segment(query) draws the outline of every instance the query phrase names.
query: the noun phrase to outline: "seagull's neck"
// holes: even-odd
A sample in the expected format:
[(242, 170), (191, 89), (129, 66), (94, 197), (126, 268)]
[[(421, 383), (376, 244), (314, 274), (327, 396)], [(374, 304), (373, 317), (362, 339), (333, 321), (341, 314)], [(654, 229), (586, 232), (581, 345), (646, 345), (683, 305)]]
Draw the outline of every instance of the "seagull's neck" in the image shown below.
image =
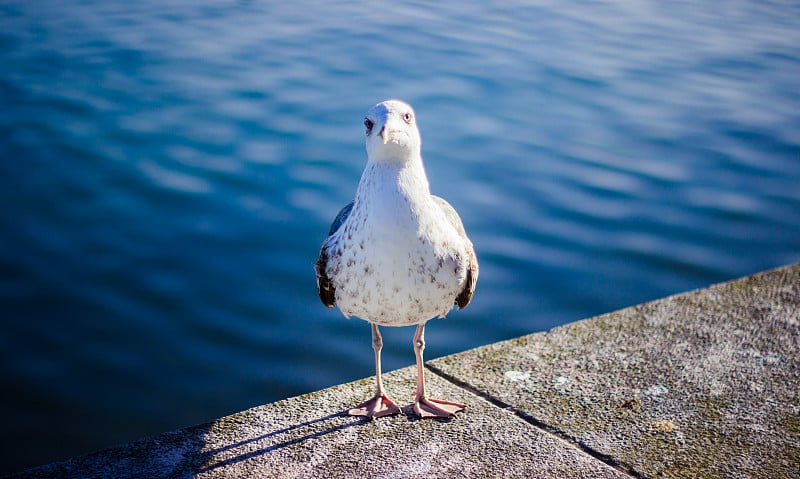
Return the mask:
[(402, 161), (369, 161), (362, 175), (356, 194), (356, 203), (362, 202), (372, 202), (379, 198), (383, 201), (395, 202), (399, 201), (411, 204), (428, 201), (430, 197), (430, 188), (421, 157), (418, 155)]
[(384, 241), (388, 246), (402, 240), (409, 234), (415, 235), (419, 227), (419, 221), (429, 211), (432, 200), (427, 179), (421, 158), (417, 156), (403, 161), (368, 161), (359, 183), (351, 216), (362, 220), (364, 225), (370, 230), (375, 241)]

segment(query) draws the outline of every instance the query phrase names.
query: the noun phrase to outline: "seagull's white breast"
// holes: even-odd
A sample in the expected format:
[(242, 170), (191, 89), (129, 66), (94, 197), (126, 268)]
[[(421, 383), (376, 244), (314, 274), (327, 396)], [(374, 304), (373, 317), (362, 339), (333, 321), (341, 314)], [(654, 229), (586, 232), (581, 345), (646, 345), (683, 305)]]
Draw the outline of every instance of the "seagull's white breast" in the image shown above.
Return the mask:
[(463, 287), (468, 264), (464, 240), (446, 219), (441, 209), (431, 198), (420, 160), (419, 165), (404, 165), (369, 164), (362, 178), (354, 206), (346, 221), (327, 243), (329, 255), (327, 273), (336, 288), (336, 304), (346, 316), (352, 315), (380, 325), (403, 326), (418, 324), (438, 316), (443, 316), (453, 307), (455, 298)]

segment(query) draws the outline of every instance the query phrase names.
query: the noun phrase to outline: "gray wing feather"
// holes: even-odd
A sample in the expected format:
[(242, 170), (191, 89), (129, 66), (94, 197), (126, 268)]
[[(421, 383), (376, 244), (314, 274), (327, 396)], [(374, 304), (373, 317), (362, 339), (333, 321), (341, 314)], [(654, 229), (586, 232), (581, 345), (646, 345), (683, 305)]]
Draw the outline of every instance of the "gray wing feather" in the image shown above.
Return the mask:
[(450, 223), (457, 231), (465, 241), (465, 244), (467, 248), (468, 262), (466, 278), (463, 289), (455, 298), (455, 303), (460, 310), (467, 306), (471, 301), (475, 291), (479, 270), (477, 259), (473, 246), (467, 235), (462, 222), (457, 212), (447, 201), (440, 197), (432, 195), (434, 200), (442, 210)]
[(345, 222), (351, 211), (355, 202), (353, 200), (346, 205), (342, 208), (335, 218), (331, 225), (328, 235), (329, 236), (333, 235), (341, 226)]
[(315, 269), (317, 284), (318, 294), (323, 304), (331, 309), (335, 304), (335, 287), (327, 275), (326, 271), (328, 258), (326, 245), (328, 240), (342, 225), (346, 220), (352, 209), (354, 201), (351, 201), (344, 207), (340, 211), (335, 218), (331, 226), (327, 237), (320, 250), (318, 259), (314, 265)]

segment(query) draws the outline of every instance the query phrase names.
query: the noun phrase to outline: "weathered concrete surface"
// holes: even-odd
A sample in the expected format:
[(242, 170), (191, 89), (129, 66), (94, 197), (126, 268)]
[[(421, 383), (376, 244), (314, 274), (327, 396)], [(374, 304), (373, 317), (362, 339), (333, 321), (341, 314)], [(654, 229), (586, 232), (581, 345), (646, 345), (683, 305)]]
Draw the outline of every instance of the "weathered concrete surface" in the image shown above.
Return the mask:
[(650, 477), (756, 477), (763, 478), (800, 477), (800, 265), (794, 265), (559, 327), (548, 332), (527, 336), (432, 361), (430, 366), (528, 417), (558, 434), (604, 456), (611, 457), (639, 475)]
[[(170, 477), (356, 477), (360, 478), (449, 477), (623, 478), (628, 477), (717, 477), (800, 478), (800, 265), (794, 265), (696, 291), (432, 361), (427, 375), (432, 396), (466, 402), (467, 410), (450, 420), (416, 420), (406, 407), (403, 415), (370, 421), (346, 416), (343, 411), (372, 394), (371, 378), (258, 407), (209, 423), (23, 472), (17, 478)], [(386, 387), (396, 400), (411, 399), (415, 374), (413, 367), (386, 374)]]
[[(627, 476), (555, 437), (533, 427), (513, 414), (490, 403), (429, 373), (431, 396), (466, 402), (470, 413), (448, 420), (418, 420), (406, 409), (406, 414), (369, 421), (344, 415), (346, 409), (368, 397), (373, 391), (373, 380), (362, 380), (245, 411), (205, 425), (171, 433), (141, 442), (33, 470), (19, 476), (29, 478), (129, 478), (186, 477), (209, 478), (281, 478), (286, 477), (315, 478), (354, 477), (358, 478), (453, 477), (542, 477), (623, 478)], [(384, 376), (387, 389), (393, 392), (396, 400), (411, 399), (416, 377), (414, 368), (406, 368)]]

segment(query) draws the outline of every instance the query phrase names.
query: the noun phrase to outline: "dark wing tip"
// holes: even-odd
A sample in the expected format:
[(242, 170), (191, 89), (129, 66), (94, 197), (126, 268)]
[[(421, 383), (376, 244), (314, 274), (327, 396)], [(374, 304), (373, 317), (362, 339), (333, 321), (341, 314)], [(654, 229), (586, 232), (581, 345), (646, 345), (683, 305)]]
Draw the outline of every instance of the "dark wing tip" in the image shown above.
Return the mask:
[(320, 255), (317, 262), (314, 264), (317, 282), (318, 294), (322, 302), (326, 307), (331, 308), (335, 306), (335, 287), (326, 274), (327, 256), (324, 245), (320, 251)]
[(464, 287), (455, 300), (455, 304), (457, 305), (459, 310), (464, 309), (471, 301), (474, 295), (477, 279), (477, 262), (473, 263), (471, 260), (468, 268)]
[[(335, 306), (335, 287), (326, 272), (328, 259), (327, 250), (327, 237), (325, 243), (322, 245), (318, 259), (314, 264), (317, 282), (318, 294), (322, 302), (326, 307), (331, 308)], [(354, 205), (354, 201), (351, 201), (340, 210), (332, 223), (328, 234), (328, 238), (336, 232), (347, 219)]]

